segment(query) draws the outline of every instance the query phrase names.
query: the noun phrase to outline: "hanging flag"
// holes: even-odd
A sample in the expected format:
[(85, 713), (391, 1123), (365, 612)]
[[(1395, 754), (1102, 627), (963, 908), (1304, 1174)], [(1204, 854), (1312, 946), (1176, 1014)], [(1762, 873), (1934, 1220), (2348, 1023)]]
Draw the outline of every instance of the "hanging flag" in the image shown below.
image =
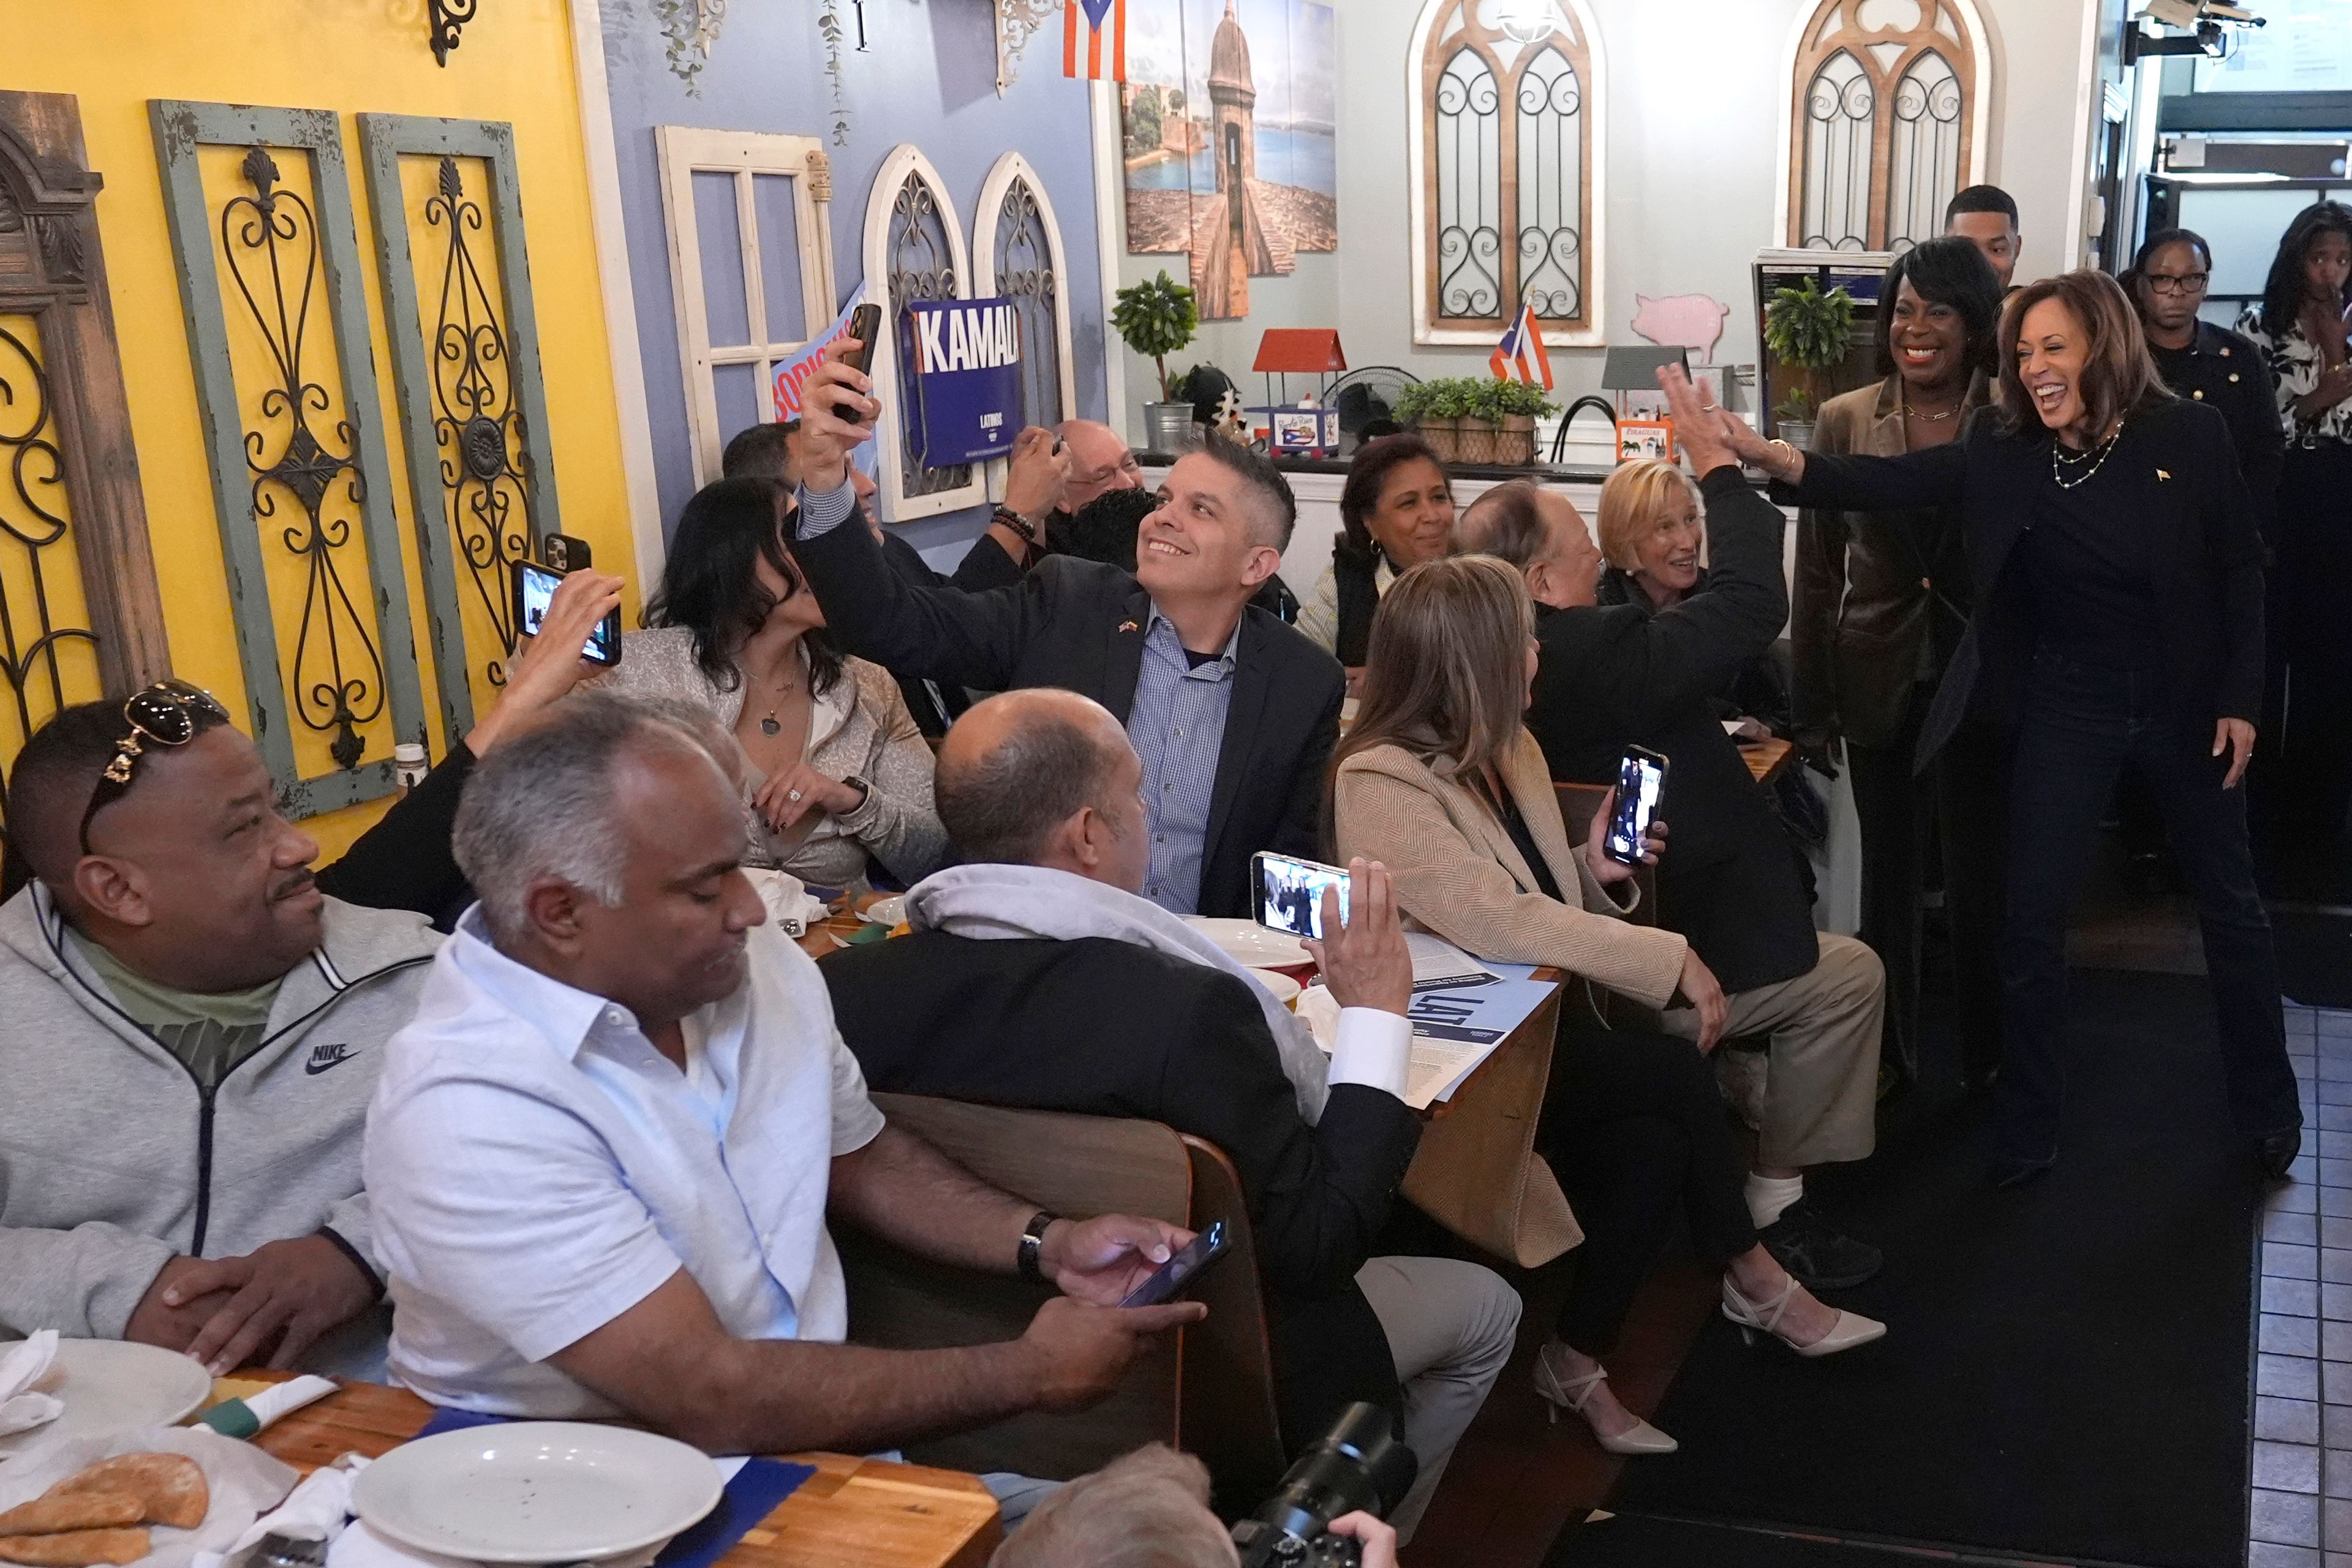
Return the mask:
[(1064, 70), (1066, 78), (1126, 81), (1126, 23), (1128, 0), (1065, 0), (1066, 21)]
[(1555, 388), (1554, 377), (1539, 323), (1529, 305), (1523, 302), (1521, 310), (1506, 331), (1489, 361), (1491, 371), (1498, 380), (1539, 384), (1548, 392)]

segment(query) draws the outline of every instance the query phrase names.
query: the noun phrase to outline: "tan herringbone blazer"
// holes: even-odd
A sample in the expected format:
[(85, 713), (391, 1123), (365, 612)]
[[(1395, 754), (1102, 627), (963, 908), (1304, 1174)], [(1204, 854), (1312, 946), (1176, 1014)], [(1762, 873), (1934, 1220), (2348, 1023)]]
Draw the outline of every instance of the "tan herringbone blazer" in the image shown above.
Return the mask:
[(1400, 746), (1382, 745), (1345, 759), (1335, 780), (1336, 850), (1340, 863), (1360, 855), (1386, 864), (1402, 908), (1412, 922), (1484, 959), (1555, 966), (1658, 1010), (1675, 992), (1687, 945), (1678, 933), (1627, 922), (1570, 842), (1548, 768), (1535, 738), (1522, 728), (1500, 774), (1559, 885), (1580, 889), (1582, 909), (1546, 897), (1504, 826), (1475, 795)]

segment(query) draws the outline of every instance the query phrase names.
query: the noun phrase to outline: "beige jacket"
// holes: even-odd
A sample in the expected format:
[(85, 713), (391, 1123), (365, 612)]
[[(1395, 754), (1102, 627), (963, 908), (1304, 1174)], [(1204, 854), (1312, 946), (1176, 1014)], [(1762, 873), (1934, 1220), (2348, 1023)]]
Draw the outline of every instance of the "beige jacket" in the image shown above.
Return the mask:
[(1555, 966), (1654, 1009), (1663, 1008), (1676, 990), (1688, 944), (1679, 933), (1628, 923), (1569, 839), (1548, 768), (1535, 739), (1522, 728), (1500, 774), (1559, 885), (1580, 889), (1582, 909), (1546, 897), (1506, 828), (1475, 795), (1400, 746), (1383, 745), (1349, 757), (1339, 765), (1335, 783), (1336, 849), (1341, 862), (1359, 855), (1383, 862), (1392, 877), (1402, 908), (1412, 921), (1481, 958)]
[[(947, 835), (936, 814), (933, 794), (933, 754), (919, 731), (892, 677), (879, 666), (850, 657), (835, 686), (814, 698), (803, 760), (830, 778), (862, 777), (869, 787), (865, 805), (844, 817), (817, 815), (803, 837), (778, 837), (748, 805), (767, 777), (743, 762), (750, 865), (776, 868), (819, 887), (845, 887), (865, 874), (868, 852), (908, 886), (940, 868), (947, 857)], [(745, 697), (741, 685), (722, 690), (693, 657), (691, 631), (680, 626), (626, 633), (622, 661), (602, 682), (607, 689), (700, 709), (731, 734), (740, 716)]]

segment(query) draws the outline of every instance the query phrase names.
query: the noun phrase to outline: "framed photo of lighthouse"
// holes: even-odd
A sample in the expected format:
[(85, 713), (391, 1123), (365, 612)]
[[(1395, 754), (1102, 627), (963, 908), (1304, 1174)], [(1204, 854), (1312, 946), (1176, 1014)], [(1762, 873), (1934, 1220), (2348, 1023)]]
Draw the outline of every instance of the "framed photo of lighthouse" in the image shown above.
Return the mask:
[(1289, 274), (1298, 253), (1337, 249), (1336, 107), (1337, 64), (1334, 7), (1318, 0), (1129, 0), (1128, 41), (1129, 80), (1122, 89), (1127, 222), (1129, 254), (1185, 253), (1201, 318), (1234, 321), (1248, 314), (1250, 279)]

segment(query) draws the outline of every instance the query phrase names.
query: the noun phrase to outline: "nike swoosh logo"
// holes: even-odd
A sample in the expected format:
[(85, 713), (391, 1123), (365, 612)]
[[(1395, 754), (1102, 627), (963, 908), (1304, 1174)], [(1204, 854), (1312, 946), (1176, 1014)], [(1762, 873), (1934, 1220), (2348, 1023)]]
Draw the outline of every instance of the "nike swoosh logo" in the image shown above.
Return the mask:
[(319, 1047), (314, 1049), (304, 1069), (307, 1076), (317, 1076), (353, 1058), (354, 1047), (347, 1043)]

